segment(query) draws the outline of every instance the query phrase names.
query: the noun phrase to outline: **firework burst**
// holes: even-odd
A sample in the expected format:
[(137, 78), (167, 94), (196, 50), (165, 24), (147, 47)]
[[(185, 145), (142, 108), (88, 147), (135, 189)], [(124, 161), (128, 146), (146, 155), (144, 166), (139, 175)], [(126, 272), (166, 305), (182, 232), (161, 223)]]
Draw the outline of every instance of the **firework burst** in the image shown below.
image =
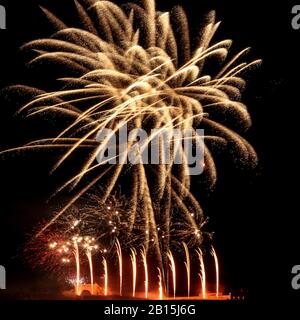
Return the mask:
[[(244, 72), (259, 64), (259, 60), (248, 63), (240, 61), (249, 50), (245, 49), (227, 60), (231, 39), (213, 43), (213, 37), (220, 23), (215, 21), (215, 12), (208, 13), (207, 22), (199, 34), (198, 42), (191, 44), (187, 17), (183, 9), (177, 5), (171, 12), (157, 12), (154, 0), (143, 0), (142, 6), (130, 2), (123, 9), (109, 1), (86, 0), (83, 4), (75, 2), (83, 28), (69, 27), (46, 9), (42, 9), (58, 31), (51, 38), (35, 40), (23, 46), (23, 50), (33, 51), (35, 56), (30, 62), (31, 66), (55, 64), (64, 67), (65, 76), (59, 78), (60, 89), (55, 91), (44, 91), (19, 85), (16, 90), (29, 92), (34, 97), (19, 110), (19, 114), (28, 117), (49, 116), (66, 119), (68, 124), (64, 124), (57, 135), (40, 140), (33, 141), (22, 147), (4, 152), (40, 150), (50, 149), (64, 151), (53, 168), (52, 173), (66, 163), (68, 159), (74, 157), (78, 149), (88, 150), (89, 155), (71, 178), (60, 187), (57, 193), (69, 188), (78, 190), (76, 196), (45, 225), (39, 233), (45, 232), (50, 226), (64, 220), (69, 208), (91, 188), (97, 184), (102, 184), (101, 200), (104, 204), (125, 177), (131, 187), (127, 195), (131, 210), (121, 223), (124, 234), (133, 234), (135, 225), (139, 224), (144, 232), (139, 234), (139, 241), (147, 249), (150, 245), (158, 258), (162, 257), (161, 251), (168, 252), (171, 226), (177, 223), (172, 213), (174, 209), (178, 212), (181, 240), (190, 245), (201, 245), (203, 238), (201, 228), (205, 222), (201, 207), (190, 191), (189, 167), (186, 160), (180, 165), (176, 165), (173, 156), (169, 164), (143, 164), (130, 165), (119, 163), (110, 166), (97, 161), (97, 156), (107, 149), (107, 139), (99, 142), (96, 136), (108, 127), (116, 134), (123, 127), (143, 129), (148, 132), (153, 128), (167, 133), (171, 148), (177, 154), (184, 155), (183, 146), (172, 138), (175, 129), (191, 129), (193, 133), (192, 140), (195, 147), (201, 142), (195, 133), (197, 128), (205, 129), (204, 146), (204, 176), (209, 187), (214, 187), (217, 175), (211, 148), (225, 145), (231, 148), (236, 158), (247, 164), (255, 164), (257, 160), (255, 151), (242, 137), (218, 121), (219, 115), (226, 112), (226, 117), (231, 116), (243, 131), (252, 124), (246, 106), (239, 101), (245, 82), (242, 78)], [(94, 218), (104, 217), (98, 225), (116, 235), (118, 230), (113, 221), (102, 214), (96, 215), (86, 215), (83, 220), (94, 232), (95, 225)], [(220, 63), (219, 73), (213, 74), (206, 70), (206, 61)], [(116, 158), (126, 157), (136, 146), (130, 142)], [(161, 157), (166, 153), (164, 141), (159, 141), (159, 153)], [(154, 135), (149, 135), (145, 147), (155, 139)]]
[[(104, 204), (101, 198), (96, 196), (97, 192), (87, 193), (81, 200), (84, 202), (78, 202), (74, 204), (42, 234), (37, 237), (30, 235), (25, 247), (24, 253), (27, 260), (32, 266), (55, 272), (65, 276), (66, 272), (66, 264), (76, 265), (76, 289), (77, 293), (81, 275), (81, 265), (87, 260), (91, 276), (93, 267), (93, 256), (95, 252), (103, 256), (114, 251), (119, 236), (125, 244), (127, 238), (120, 232), (127, 215), (127, 210), (125, 205), (119, 197), (111, 196)], [(127, 249), (130, 243), (128, 242), (124, 248)], [(36, 230), (41, 230), (39, 225)], [(86, 256), (86, 259), (81, 258)]]

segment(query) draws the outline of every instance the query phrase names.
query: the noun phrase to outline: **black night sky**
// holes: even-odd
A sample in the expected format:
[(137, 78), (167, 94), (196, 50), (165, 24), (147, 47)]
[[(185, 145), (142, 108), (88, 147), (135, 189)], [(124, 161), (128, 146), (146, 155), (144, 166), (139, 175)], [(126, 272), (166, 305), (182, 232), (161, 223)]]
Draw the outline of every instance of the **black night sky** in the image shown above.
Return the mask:
[[(264, 61), (260, 68), (247, 74), (248, 86), (243, 95), (243, 101), (248, 106), (254, 125), (245, 135), (257, 151), (260, 161), (256, 169), (237, 168), (230, 161), (219, 159), (219, 180), (215, 192), (207, 194), (200, 184), (194, 183), (193, 188), (210, 219), (209, 228), (215, 232), (214, 243), (220, 254), (222, 277), (226, 286), (230, 288), (247, 288), (253, 301), (259, 302), (278, 297), (278, 292), (282, 290), (284, 297), (297, 298), (297, 292), (293, 292), (290, 285), (292, 266), (300, 263), (298, 240), (299, 211), (298, 206), (298, 147), (299, 109), (298, 102), (300, 62), (299, 55), (300, 31), (294, 31), (290, 25), (292, 4), (280, 1), (266, 3), (258, 0), (237, 2), (217, 0), (188, 1), (176, 0), (158, 0), (158, 8), (163, 11), (169, 9), (176, 4), (182, 4), (189, 16), (192, 26), (192, 30), (201, 25), (203, 14), (211, 9), (216, 9), (218, 19), (223, 21), (217, 35), (217, 39), (232, 38), (233, 42), (232, 51), (236, 52), (248, 46), (252, 47), (249, 58), (260, 58)], [(1, 161), (0, 172), (1, 200), (0, 219), (0, 264), (6, 266), (8, 274), (8, 282), (15, 286), (26, 278), (38, 278), (22, 260), (19, 256), (25, 237), (39, 222), (50, 214), (50, 208), (46, 201), (57, 185), (61, 177), (57, 176), (49, 177), (49, 169), (54, 160), (52, 155), (37, 155), (17, 156)], [(38, 6), (45, 6), (66, 19), (72, 21), (73, 2), (67, 0), (53, 1), (39, 0), (15, 1), (0, 1), (7, 9), (7, 30), (0, 31), (0, 89), (12, 84), (35, 82), (28, 78), (28, 71), (24, 66), (26, 58), (18, 49), (25, 42), (41, 37), (48, 37), (52, 32), (52, 28)], [(38, 129), (39, 124), (22, 121), (14, 116), (17, 106), (11, 97), (0, 96), (1, 115), (0, 136), (2, 150), (8, 147), (17, 146), (30, 139)]]

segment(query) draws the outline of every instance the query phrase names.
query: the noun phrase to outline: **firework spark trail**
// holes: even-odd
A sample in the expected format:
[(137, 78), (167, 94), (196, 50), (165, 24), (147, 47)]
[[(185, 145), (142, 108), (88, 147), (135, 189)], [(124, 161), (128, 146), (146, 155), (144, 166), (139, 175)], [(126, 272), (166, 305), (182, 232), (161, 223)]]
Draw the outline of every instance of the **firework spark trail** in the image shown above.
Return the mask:
[(119, 292), (120, 296), (122, 296), (123, 282), (123, 262), (122, 251), (120, 243), (118, 239), (116, 239), (116, 243), (115, 244), (117, 252), (119, 267)]
[(183, 242), (183, 244), (185, 252), (186, 261), (184, 262), (187, 274), (187, 286), (188, 298), (190, 295), (190, 268), (191, 270), (190, 263), (190, 257), (189, 250), (186, 244), (186, 243)]
[(197, 253), (199, 259), (200, 265), (200, 271), (199, 275), (201, 280), (202, 298), (205, 299), (206, 299), (206, 274), (204, 261), (202, 249), (198, 248)]
[(167, 252), (167, 256), (168, 258), (170, 263), (169, 266), (171, 270), (172, 274), (173, 290), (173, 296), (175, 299), (176, 295), (176, 270), (175, 261), (173, 255), (171, 251), (169, 251)]
[(144, 247), (141, 251), (141, 254), (144, 268), (145, 278), (144, 284), (145, 292), (145, 299), (148, 299), (149, 282), (148, 266), (147, 261), (147, 253), (145, 248)]
[(54, 218), (51, 219), (37, 234), (36, 237), (38, 237), (52, 225), (53, 225), (53, 223), (57, 221), (57, 219), (61, 217), (73, 204), (75, 204), (78, 199), (79, 199), (98, 182), (99, 178), (106, 174), (112, 167), (109, 167), (109, 168), (98, 176), (91, 182), (79, 192), (77, 194), (65, 207), (56, 214), (55, 214)]
[(158, 288), (159, 296), (159, 300), (163, 300), (163, 287), (162, 274), (160, 268), (156, 268), (158, 269)]
[(132, 280), (132, 287), (133, 289), (132, 296), (135, 297), (136, 289), (137, 270), (137, 265), (136, 254), (136, 250), (131, 248), (131, 255), (130, 255), (132, 266), (132, 275), (133, 279)]
[[(196, 128), (206, 129), (204, 152), (204, 175), (208, 185), (211, 189), (217, 181), (216, 168), (210, 147), (226, 146), (231, 147), (232, 154), (243, 164), (255, 165), (257, 161), (255, 151), (242, 137), (219, 122), (220, 115), (226, 114), (226, 118), (231, 118), (242, 132), (250, 127), (251, 121), (247, 108), (240, 102), (241, 92), (245, 84), (241, 74), (261, 63), (259, 59), (249, 63), (239, 61), (249, 52), (248, 48), (227, 59), (232, 40), (225, 40), (212, 44), (212, 39), (219, 26), (214, 11), (208, 14), (206, 24), (200, 32), (198, 44), (193, 45), (190, 39), (188, 19), (183, 9), (179, 5), (166, 14), (156, 10), (155, 0), (144, 0), (142, 6), (130, 3), (123, 9), (109, 1), (89, 1), (82, 4), (76, 1), (76, 7), (84, 29), (69, 27), (48, 10), (42, 9), (57, 31), (51, 38), (31, 41), (23, 46), (23, 50), (33, 50), (36, 56), (29, 62), (33, 67), (47, 65), (52, 62), (68, 71), (60, 80), (61, 90), (49, 92), (23, 86), (11, 87), (17, 91), (29, 93), (34, 97), (19, 110), (18, 114), (28, 117), (36, 116), (66, 118), (68, 124), (63, 126), (57, 136), (31, 142), (25, 146), (0, 153), (4, 155), (10, 152), (41, 150), (62, 150), (63, 154), (54, 165), (53, 172), (70, 158), (75, 157), (75, 151), (82, 149), (91, 151), (83, 165), (76, 169), (74, 176), (61, 187), (59, 192), (68, 187), (72, 190), (89, 174), (101, 170), (102, 164), (94, 165), (98, 154), (105, 151), (107, 139), (98, 143), (96, 135), (107, 127), (117, 132), (121, 123), (148, 131), (155, 128), (169, 133), (167, 139), (171, 141), (171, 149), (183, 157), (183, 164), (175, 167), (173, 155), (169, 164), (149, 165), (143, 163), (136, 166), (113, 165), (103, 198), (108, 197), (118, 185), (123, 172), (131, 173), (134, 186), (129, 201), (134, 209), (128, 216), (128, 226), (123, 232), (132, 234), (135, 221), (143, 221), (146, 232), (140, 242), (147, 250), (150, 243), (154, 249), (162, 270), (162, 251), (168, 252), (170, 227), (176, 223), (172, 210), (180, 211), (178, 224), (184, 229), (179, 231), (187, 245), (202, 245), (202, 227), (205, 221), (201, 207), (190, 191), (189, 169), (182, 144), (171, 137), (175, 129), (192, 129), (194, 135)], [(38, 235), (45, 231), (78, 199), (93, 186), (104, 181), (109, 173), (105, 170), (84, 187), (71, 201), (42, 228)], [(216, 76), (211, 76), (206, 69), (206, 62), (219, 61), (221, 66)], [(163, 225), (167, 236), (161, 249), (156, 225)], [(166, 152), (166, 145), (160, 141), (158, 151), (161, 159)], [(118, 154), (116, 158), (121, 158), (131, 152), (135, 145), (127, 145), (126, 152)], [(191, 230), (196, 231), (194, 239), (187, 238)], [(150, 137), (142, 148), (149, 146), (154, 137)], [(193, 141), (196, 147), (199, 142), (196, 137)], [(195, 212), (194, 217), (189, 212)]]
[(218, 299), (219, 295), (219, 281), (220, 277), (219, 272), (219, 264), (218, 257), (214, 248), (215, 247), (212, 247), (212, 251), (211, 252), (213, 256), (215, 264), (216, 280), (216, 296)]
[(102, 262), (104, 270), (104, 296), (107, 296), (108, 294), (108, 268), (107, 261), (104, 257)]

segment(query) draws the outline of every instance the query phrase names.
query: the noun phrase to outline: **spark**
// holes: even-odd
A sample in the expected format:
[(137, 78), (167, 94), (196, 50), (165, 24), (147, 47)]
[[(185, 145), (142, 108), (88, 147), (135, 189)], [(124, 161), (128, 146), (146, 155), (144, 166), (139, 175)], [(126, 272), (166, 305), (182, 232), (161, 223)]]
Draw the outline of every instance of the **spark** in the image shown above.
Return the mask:
[(50, 249), (54, 249), (57, 245), (57, 243), (55, 242), (53, 243), (52, 243), (49, 245)]

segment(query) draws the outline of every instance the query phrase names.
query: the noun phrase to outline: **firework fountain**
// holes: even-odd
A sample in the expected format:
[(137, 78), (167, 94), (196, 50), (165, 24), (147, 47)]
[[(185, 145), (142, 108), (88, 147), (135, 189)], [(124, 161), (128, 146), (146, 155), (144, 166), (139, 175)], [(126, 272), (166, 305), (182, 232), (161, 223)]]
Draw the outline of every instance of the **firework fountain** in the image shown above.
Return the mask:
[(104, 273), (104, 296), (107, 296), (108, 294), (108, 268), (107, 261), (104, 257), (103, 259), (103, 263)]
[[(77, 260), (75, 260), (75, 265), (79, 260), (79, 269), (80, 267), (80, 248), (83, 248), (82, 252), (88, 259), (88, 265), (90, 284), (90, 291), (92, 295), (99, 295), (99, 292), (96, 293), (94, 289), (94, 279), (93, 256), (102, 258), (102, 262), (104, 273), (102, 271), (103, 279), (103, 295), (108, 297), (108, 264), (107, 259), (103, 257), (103, 250), (101, 250), (99, 245), (95, 244), (95, 239), (88, 237), (78, 237), (76, 241), (78, 249), (79, 255)], [(149, 284), (153, 275), (148, 268), (147, 255), (145, 247), (141, 249), (141, 260), (144, 271), (143, 277), (139, 278), (137, 273), (138, 257), (136, 249), (130, 247), (131, 270), (132, 298), (137, 298), (137, 293), (136, 288), (139, 281), (143, 278), (143, 292), (138, 292), (138, 295), (148, 299), (154, 297), (154, 293), (149, 290)], [(199, 295), (202, 299), (211, 299), (214, 295), (218, 300), (220, 296), (219, 281), (219, 264), (217, 255), (213, 246), (211, 251), (213, 259), (216, 277), (215, 284), (215, 293), (208, 295), (207, 284), (207, 279), (205, 263), (205, 257), (202, 250), (199, 247), (195, 252), (198, 259), (200, 281), (201, 285), (201, 291)], [(175, 258), (170, 250), (167, 254), (169, 262), (168, 268), (171, 272), (171, 276), (172, 290), (164, 295), (164, 286), (162, 272), (157, 266), (158, 276), (158, 289), (157, 296), (159, 300), (172, 297), (174, 300), (177, 296), (177, 290), (176, 279), (177, 275)], [(60, 260), (65, 268), (70, 266), (71, 260), (69, 257), (71, 243), (64, 240), (60, 243), (54, 242), (50, 243), (51, 252), (54, 254), (58, 253), (62, 258)], [(128, 293), (123, 291), (124, 281), (128, 282), (129, 278), (123, 276), (123, 262), (124, 254), (122, 250), (120, 242), (117, 240), (113, 250), (117, 253), (117, 257), (119, 268), (119, 295), (129, 296)], [(187, 272), (187, 286), (189, 290), (187, 298), (190, 298), (190, 294), (191, 260), (190, 254), (188, 250), (185, 254), (187, 260), (183, 262)], [(80, 295), (82, 282), (81, 280), (76, 279), (74, 286), (76, 295)]]
[(145, 299), (148, 299), (149, 280), (148, 279), (149, 277), (148, 272), (147, 255), (146, 250), (144, 247), (141, 251), (141, 254), (144, 268), (145, 278), (144, 284), (145, 290)]
[(202, 249), (198, 248), (197, 252), (200, 264), (200, 271), (199, 275), (201, 280), (202, 298), (205, 299), (206, 299), (206, 273), (203, 254)]
[(212, 254), (214, 258), (215, 263), (216, 279), (216, 296), (218, 299), (219, 295), (219, 276), (220, 278), (219, 273), (219, 266), (218, 257), (214, 248), (213, 246), (212, 249)]
[(173, 295), (175, 299), (176, 295), (176, 270), (175, 261), (173, 255), (171, 251), (170, 250), (167, 254), (167, 256), (169, 260), (170, 263), (169, 266), (171, 270), (172, 274), (173, 291)]
[(190, 257), (189, 250), (186, 244), (184, 243), (183, 243), (186, 259), (185, 264), (184, 262), (187, 274), (187, 295), (189, 298), (190, 294), (190, 272), (191, 274)]
[(131, 248), (131, 255), (130, 255), (132, 266), (132, 285), (133, 291), (132, 296), (135, 297), (136, 289), (137, 271), (137, 265), (136, 254), (137, 256), (136, 250)]
[(89, 266), (90, 272), (90, 276), (91, 292), (92, 296), (94, 293), (94, 276), (93, 257), (93, 250), (96, 249), (97, 251), (98, 247), (98, 246), (94, 244), (95, 239), (93, 238), (87, 237), (86, 236), (84, 245), (86, 255), (88, 259)]
[(74, 253), (76, 264), (76, 294), (79, 295), (79, 291), (80, 277), (80, 256), (78, 244), (78, 238), (76, 237), (73, 238)]
[(159, 296), (159, 300), (163, 300), (163, 290), (162, 275), (161, 270), (158, 268), (157, 267), (158, 271), (158, 281), (159, 279), (158, 286)]
[(119, 265), (119, 288), (120, 296), (122, 296), (123, 282), (123, 260), (122, 249), (119, 241), (117, 238), (116, 243), (116, 247), (118, 259)]

